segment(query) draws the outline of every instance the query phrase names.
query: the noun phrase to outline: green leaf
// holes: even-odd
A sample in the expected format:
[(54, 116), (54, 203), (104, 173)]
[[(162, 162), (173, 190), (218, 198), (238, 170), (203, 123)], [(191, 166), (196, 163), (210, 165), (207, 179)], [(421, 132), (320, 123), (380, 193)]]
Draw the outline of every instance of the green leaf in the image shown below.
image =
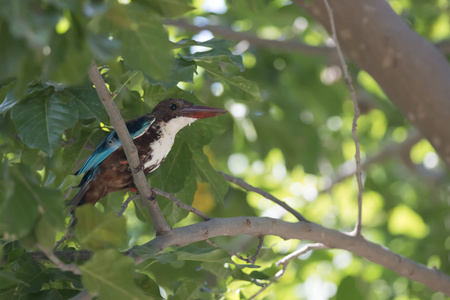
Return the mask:
[(102, 61), (108, 61), (112, 59), (117, 56), (120, 52), (121, 42), (115, 39), (110, 39), (108, 35), (104, 34), (99, 34), (88, 32), (87, 37), (87, 41), (89, 46), (95, 57)]
[(362, 299), (364, 298), (363, 294), (359, 288), (358, 287), (359, 285), (355, 277), (351, 276), (347, 276), (341, 280), (336, 293), (336, 300), (353, 300)]
[(45, 69), (44, 77), (57, 82), (61, 82), (73, 84), (78, 84), (82, 82), (86, 76), (88, 69), (92, 62), (93, 56), (83, 36), (71, 27), (65, 34), (59, 35), (55, 35), (50, 46), (53, 49), (64, 49), (64, 51), (52, 51), (48, 59), (47, 65)]
[(185, 185), (187, 177), (191, 174), (192, 165), (192, 156), (187, 143), (179, 143), (175, 142), (175, 144), (172, 149), (169, 153), (167, 159), (160, 165), (159, 170), (160, 168), (157, 178), (152, 178), (151, 182), (163, 190), (170, 193), (174, 193), (180, 191)]
[(208, 262), (232, 263), (230, 256), (225, 250), (217, 248), (200, 248), (188, 245), (190, 246), (181, 247), (175, 251), (175, 252), (179, 260), (188, 260)]
[(64, 164), (63, 169), (63, 173), (66, 174), (74, 173), (76, 171), (76, 167), (79, 163), (82, 158), (84, 158), (85, 150), (86, 145), (92, 140), (92, 138), (98, 131), (90, 129), (83, 129), (80, 134), (80, 138), (79, 138), (73, 143), (63, 148), (63, 158)]
[(120, 247), (127, 241), (126, 222), (125, 217), (117, 217), (114, 212), (102, 213), (99, 211), (92, 205), (84, 205), (79, 207), (75, 211), (75, 215), (78, 220), (75, 229), (77, 239), (83, 246), (93, 250), (114, 247)]
[(56, 231), (45, 219), (41, 218), (37, 223), (37, 224), (34, 231), (35, 231), (35, 235), (37, 242), (48, 250), (52, 250), (55, 245), (55, 241)]
[(3, 23), (0, 27), (0, 43), (3, 47), (0, 47), (0, 64), (3, 68), (0, 68), (0, 78), (8, 76), (16, 76), (20, 74), (24, 67), (23, 64), (26, 60), (27, 55), (31, 54), (27, 48), (25, 41), (21, 39), (17, 39), (12, 36), (9, 31), (7, 26)]
[(194, 45), (208, 47), (213, 48), (210, 50), (200, 52), (196, 52), (189, 55), (185, 55), (179, 54), (180, 57), (188, 61), (199, 60), (212, 63), (213, 62), (217, 63), (220, 62), (232, 63), (239, 68), (241, 72), (244, 71), (245, 67), (243, 63), (241, 55), (234, 55), (229, 49), (230, 45), (230, 41), (215, 39), (214, 38), (207, 41), (201, 42), (196, 42), (198, 41), (184, 39), (175, 43), (175, 48), (181, 47), (194, 46)]
[(142, 6), (134, 3), (130, 3), (125, 10), (126, 15), (131, 25), (127, 27), (116, 27), (117, 37), (121, 40), (122, 44), (121, 54), (127, 65), (136, 70), (140, 70), (146, 75), (157, 80), (167, 79), (173, 60), (170, 43), (168, 39), (168, 35), (162, 24), (162, 19)]
[(154, 247), (150, 246), (134, 246), (133, 248), (133, 252), (138, 256), (142, 258), (147, 259), (149, 258), (159, 262), (163, 264), (172, 262), (176, 260), (177, 256), (172, 252), (161, 252), (155, 249)]
[(200, 149), (191, 147), (192, 155), (193, 157), (194, 169), (197, 174), (199, 179), (203, 182), (209, 183), (212, 195), (217, 202), (222, 203), (224, 197), (228, 190), (228, 185), (224, 178), (218, 173), (214, 169), (211, 165), (207, 156)]
[(13, 271), (5, 270), (0, 270), (0, 289), (3, 289), (18, 284), (27, 285), (27, 283), (22, 280), (18, 279), (15, 277), (15, 273)]
[(154, 280), (145, 274), (140, 273), (135, 275), (135, 281), (136, 285), (148, 295), (151, 295), (157, 299), (163, 299), (160, 294), (160, 290), (159, 287)]
[(262, 101), (262, 100), (259, 88), (257, 84), (241, 76), (232, 76), (227, 74), (222, 71), (220, 67), (216, 64), (206, 62), (202, 61), (196, 61), (197, 65), (203, 68), (211, 78), (227, 83), (228, 85), (236, 95), (245, 100), (258, 101)]
[(43, 284), (48, 283), (49, 279), (48, 275), (42, 265), (32, 260), (28, 257), (22, 255), (21, 259), (21, 264), (15, 273), (15, 277), (23, 282), (23, 284), (19, 284), (18, 290), (20, 294), (30, 293), (37, 292), (41, 289)]
[(103, 299), (119, 300), (128, 299), (149, 299), (149, 295), (145, 295), (136, 285), (133, 280), (134, 264), (134, 259), (125, 256), (112, 248), (107, 250), (97, 251), (90, 260), (81, 266), (79, 267), (82, 271), (82, 282), (85, 288), (92, 294), (97, 294)]
[(180, 81), (187, 82), (193, 82), (193, 75), (196, 71), (196, 64), (192, 61), (188, 61), (181, 58), (175, 59), (171, 69), (169, 73), (169, 80), (155, 80), (147, 75), (146, 77), (147, 81), (153, 85), (160, 84), (164, 89), (168, 89), (173, 87), (177, 85)]
[(20, 98), (16, 97), (13, 96), (13, 91), (15, 91), (11, 88), (14, 86), (14, 83), (10, 83), (10, 84), (2, 86), (0, 90), (0, 99), (4, 99), (4, 100), (0, 105), (0, 114), (4, 113), (10, 109), (19, 102)]
[(195, 9), (183, 0), (144, 0), (147, 5), (148, 5), (160, 15), (165, 18), (172, 18), (179, 17), (190, 11)]
[(171, 296), (171, 299), (189, 300), (194, 300), (199, 298), (200, 293), (200, 289), (204, 284), (204, 283), (200, 281), (184, 280), (180, 286), (177, 289), (173, 298)]
[(62, 205), (62, 195), (59, 191), (40, 187), (38, 182), (32, 171), (24, 165), (14, 165), (8, 169), (8, 175), (4, 179), (0, 186), (0, 194), (4, 194), (0, 199), (0, 214), (1, 218), (0, 225), (4, 231), (14, 235), (18, 238), (24, 237), (32, 230), (40, 214), (44, 217), (46, 222), (55, 228), (62, 228), (64, 219)]
[(102, 103), (97, 94), (96, 90), (88, 80), (82, 85), (81, 85), (64, 89), (63, 94), (68, 97), (71, 101), (75, 102), (78, 107), (78, 117), (82, 119), (86, 119), (95, 118), (100, 122), (105, 118), (106, 112)]
[(68, 103), (53, 95), (46, 97), (43, 95), (34, 99), (28, 99), (16, 105), (12, 110), (12, 117), (18, 128), (19, 135), (22, 141), (31, 148), (38, 148), (46, 152), (51, 156), (54, 150), (59, 144), (64, 130), (73, 126), (77, 120), (78, 112), (76, 108), (71, 102)]
[[(183, 209), (179, 208), (176, 204), (169, 200), (161, 197), (159, 199), (160, 206), (163, 212), (163, 214), (169, 225), (173, 226), (188, 216), (189, 212)], [(195, 176), (193, 176), (193, 172), (191, 171), (188, 176), (184, 186), (181, 190), (175, 193), (174, 192), (174, 196), (182, 202), (187, 204), (192, 205), (197, 188), (197, 184)]]

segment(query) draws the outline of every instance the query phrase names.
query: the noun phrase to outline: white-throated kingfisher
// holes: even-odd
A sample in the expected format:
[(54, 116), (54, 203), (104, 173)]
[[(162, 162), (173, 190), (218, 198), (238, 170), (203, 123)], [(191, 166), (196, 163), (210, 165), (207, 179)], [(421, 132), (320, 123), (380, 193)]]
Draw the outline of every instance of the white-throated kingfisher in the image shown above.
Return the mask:
[[(228, 112), (222, 109), (196, 105), (186, 100), (170, 98), (162, 101), (157, 104), (151, 113), (126, 122), (127, 128), (137, 148), (141, 167), (146, 175), (158, 168), (167, 156), (173, 145), (175, 137), (179, 130), (199, 119), (213, 117)], [(95, 150), (76, 174), (85, 173), (79, 185), (80, 190), (68, 204), (74, 207), (87, 203), (94, 204), (111, 192), (126, 190), (137, 192), (129, 166), (121, 143), (116, 132), (112, 131)]]

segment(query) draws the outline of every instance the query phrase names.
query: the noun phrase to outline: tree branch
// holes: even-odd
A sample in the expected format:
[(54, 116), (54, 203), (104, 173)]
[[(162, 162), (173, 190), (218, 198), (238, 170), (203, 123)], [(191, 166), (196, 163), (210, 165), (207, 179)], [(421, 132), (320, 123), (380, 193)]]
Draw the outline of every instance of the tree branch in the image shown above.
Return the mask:
[(138, 169), (140, 162), (137, 149), (133, 142), (125, 124), (113, 100), (113, 97), (106, 86), (95, 62), (93, 62), (88, 72), (90, 79), (95, 86), (97, 92), (110, 118), (112, 124), (117, 133), (132, 171), (133, 179), (141, 197), (141, 202), (147, 209), (150, 215), (157, 235), (165, 234), (171, 231), (171, 229), (164, 218), (155, 198), (152, 201), (152, 194), (144, 174), (143, 170), (133, 171)]
[(157, 188), (153, 188), (156, 194), (160, 195), (170, 200), (176, 204), (179, 208), (183, 209), (195, 214), (201, 218), (205, 221), (207, 221), (211, 219), (211, 218), (207, 216), (207, 215), (193, 207), (186, 204), (182, 202), (174, 196), (171, 194), (161, 190)]
[(81, 271), (76, 265), (72, 264), (66, 264), (61, 261), (53, 252), (48, 250), (44, 247), (42, 245), (38, 244), (37, 246), (45, 255), (50, 261), (54, 263), (56, 267), (63, 271), (69, 271), (77, 275), (81, 275)]
[[(368, 157), (365, 161), (361, 163), (361, 169), (366, 170), (370, 165), (384, 161), (395, 155), (398, 155), (405, 151), (409, 149), (423, 138), (421, 135), (416, 132), (414, 132), (408, 136), (407, 139), (400, 143), (395, 143), (386, 147), (373, 156)], [(347, 178), (356, 174), (356, 169), (354, 165), (350, 166), (346, 166), (347, 163), (345, 163), (338, 168), (338, 173), (331, 176), (331, 182), (319, 193), (329, 192), (333, 186), (341, 182)]]
[(302, 215), (287, 204), (284, 202), (275, 197), (271, 194), (265, 191), (258, 188), (254, 187), (243, 180), (226, 173), (220, 171), (216, 171), (219, 173), (223, 175), (226, 180), (232, 183), (237, 185), (247, 191), (249, 191), (254, 192), (259, 194), (265, 198), (274, 202), (279, 205), (292, 214), (300, 221), (303, 221), (308, 222)]
[[(373, 77), (388, 96), (403, 112), (410, 122), (415, 125), (424, 136), (431, 143), (445, 163), (450, 167), (450, 132), (443, 122), (450, 119), (450, 102), (447, 97), (450, 93), (450, 67), (444, 55), (435, 47), (411, 29), (392, 9), (387, 1), (369, 0), (362, 1), (346, 0), (330, 1), (340, 44), (345, 54)], [(294, 0), (293, 2), (305, 10), (331, 33), (331, 26), (324, 1)]]
[[(219, 236), (252, 235), (256, 236), (273, 235), (286, 239), (293, 239), (308, 240), (320, 243), (329, 248), (335, 248), (347, 250), (353, 253), (385, 267), (405, 277), (422, 283), (431, 289), (442, 292), (450, 297), (450, 277), (437, 269), (431, 268), (398, 254), (392, 252), (387, 248), (368, 241), (361, 237), (356, 237), (334, 230), (325, 228), (317, 224), (304, 222), (290, 223), (280, 220), (262, 217), (236, 217), (232, 218), (215, 218), (208, 221), (174, 229), (170, 235), (162, 235), (145, 244), (159, 250), (172, 246), (181, 246)], [(142, 259), (136, 258), (136, 262), (140, 263)]]
[[(181, 246), (219, 236), (253, 235), (257, 236), (272, 235), (287, 239), (307, 240), (322, 244), (326, 247), (346, 250), (387, 268), (405, 277), (423, 284), (433, 290), (442, 292), (450, 297), (450, 277), (437, 269), (428, 267), (401, 255), (392, 252), (387, 248), (368, 241), (361, 237), (357, 237), (331, 229), (326, 228), (312, 222), (301, 222), (291, 223), (267, 217), (244, 217), (215, 218), (208, 221), (173, 229), (170, 234), (156, 236), (153, 240), (143, 245), (162, 251), (169, 246)], [(89, 251), (82, 250), (80, 251), (58, 251), (54, 254), (58, 256), (64, 255), (64, 259), (87, 259), (93, 254)], [(46, 259), (45, 253), (40, 252), (29, 253), (33, 259), (38, 260)], [(144, 260), (135, 256), (132, 249), (124, 253), (135, 257), (136, 265)]]
[(328, 0), (324, 0), (328, 15), (331, 28), (331, 35), (335, 43), (339, 59), (346, 83), (348, 86), (354, 106), (354, 116), (352, 124), (352, 134), (355, 145), (356, 176), (357, 181), (358, 185), (358, 216), (353, 233), (357, 236), (361, 236), (362, 220), (362, 206), (363, 194), (362, 171), (361, 166), (360, 147), (358, 138), (357, 133), (357, 121), (360, 115), (360, 111), (355, 91), (352, 83), (352, 79), (348, 71), (348, 68), (341, 50), (339, 42), (337, 35), (334, 21), (333, 12), (328, 2)]

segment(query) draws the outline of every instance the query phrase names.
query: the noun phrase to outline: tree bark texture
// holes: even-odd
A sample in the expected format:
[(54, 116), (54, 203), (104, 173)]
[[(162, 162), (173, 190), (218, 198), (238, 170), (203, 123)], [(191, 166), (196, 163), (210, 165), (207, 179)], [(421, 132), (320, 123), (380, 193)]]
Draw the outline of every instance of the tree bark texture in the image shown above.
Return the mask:
[[(410, 28), (392, 9), (385, 0), (328, 0), (333, 12), (339, 42), (345, 54), (361, 68), (369, 73), (377, 82), (394, 104), (399, 107), (407, 118), (429, 141), (446, 164), (450, 167), (450, 132), (449, 128), (450, 116), (450, 68), (444, 55), (434, 46)], [(294, 0), (295, 3), (304, 9), (327, 29), (331, 33), (330, 20), (323, 0)]]

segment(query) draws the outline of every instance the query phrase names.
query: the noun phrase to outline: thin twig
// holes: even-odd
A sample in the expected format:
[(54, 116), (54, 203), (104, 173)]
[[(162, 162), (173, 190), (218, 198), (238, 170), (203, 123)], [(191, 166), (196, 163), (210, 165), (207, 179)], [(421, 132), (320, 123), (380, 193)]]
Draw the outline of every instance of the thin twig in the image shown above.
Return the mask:
[(182, 202), (170, 193), (163, 191), (157, 188), (153, 188), (153, 189), (155, 193), (164, 197), (170, 200), (176, 204), (179, 208), (183, 209), (195, 214), (201, 218), (205, 221), (207, 221), (211, 219), (211, 218), (202, 212), (193, 207)]
[(138, 195), (132, 195), (134, 196), (129, 196), (123, 203), (121, 207), (121, 208), (116, 215), (121, 217), (127, 208), (130, 202), (140, 198), (140, 196)]
[(95, 86), (97, 93), (109, 116), (112, 124), (118, 135), (121, 142), (132, 172), (134, 182), (138, 190), (142, 200), (141, 203), (147, 208), (153, 223), (157, 235), (160, 235), (168, 233), (172, 230), (164, 218), (156, 200), (152, 200), (152, 193), (144, 174), (143, 170), (138, 168), (140, 162), (137, 149), (133, 142), (121, 115), (114, 102), (113, 97), (106, 85), (101, 75), (95, 62), (92, 62), (92, 64), (88, 71), (90, 79)]
[[(364, 162), (361, 163), (361, 169), (366, 170), (371, 164), (379, 163), (392, 157), (400, 154), (406, 150), (411, 148), (415, 144), (420, 141), (424, 137), (420, 134), (416, 132), (410, 134), (406, 140), (401, 143), (397, 143), (390, 145), (385, 148), (381, 150), (376, 154), (372, 156), (367, 158)], [(330, 183), (319, 192), (320, 193), (329, 192), (333, 186), (341, 182), (347, 178), (356, 174), (356, 167), (352, 166), (351, 168), (343, 168), (345, 163), (336, 169), (343, 169), (336, 174), (332, 175), (330, 179)]]
[(70, 239), (74, 236), (69, 232), (70, 227), (69, 225), (69, 229), (68, 229), (63, 237), (55, 243), (55, 245), (53, 249), (54, 252), (61, 244)]
[(72, 264), (66, 264), (61, 261), (53, 252), (46, 249), (46, 248), (39, 244), (37, 244), (37, 247), (46, 255), (48, 259), (54, 263), (60, 270), (65, 271), (69, 271), (77, 275), (81, 275), (81, 271), (76, 265)]
[(260, 236), (259, 238), (259, 242), (255, 253), (250, 259), (250, 263), (255, 264), (256, 260), (260, 253), (263, 245), (264, 240), (264, 236)]
[(361, 236), (362, 218), (362, 203), (363, 193), (362, 174), (360, 152), (360, 147), (358, 138), (357, 133), (357, 121), (360, 115), (360, 112), (356, 95), (352, 82), (352, 79), (348, 71), (347, 65), (344, 59), (342, 51), (340, 47), (337, 35), (334, 21), (333, 12), (327, 0), (324, 1), (329, 17), (333, 40), (334, 40), (346, 83), (350, 91), (351, 97), (353, 101), (355, 114), (353, 119), (352, 128), (352, 133), (355, 145), (356, 151), (355, 155), (356, 165), (356, 177), (358, 185), (358, 218), (353, 233), (357, 236)]
[[(286, 266), (294, 259), (310, 251), (318, 249), (328, 249), (330, 248), (321, 243), (315, 243), (313, 244), (308, 244), (299, 249), (284, 257), (275, 263), (276, 267), (282, 266), (280, 265)], [(282, 276), (278, 276), (278, 278), (280, 277)]]
[(259, 194), (265, 198), (274, 202), (279, 205), (292, 214), (300, 221), (308, 222), (302, 215), (287, 204), (284, 202), (275, 197), (271, 194), (265, 191), (255, 187), (249, 184), (243, 180), (226, 173), (220, 171), (216, 171), (223, 175), (226, 180), (232, 183), (237, 185), (245, 190), (255, 192)]
[(288, 265), (292, 260), (310, 251), (317, 249), (327, 249), (329, 248), (321, 243), (316, 243), (314, 244), (309, 244), (297, 250), (281, 259), (275, 264), (277, 267), (282, 266), (281, 270), (275, 274), (274, 278), (272, 279), (263, 287), (256, 293), (251, 297), (248, 299), (254, 299), (274, 283), (276, 282), (284, 275)]
[[(263, 245), (264, 237), (265, 236), (260, 236), (259, 238), (259, 242), (254, 255), (251, 258), (248, 253), (246, 258), (242, 256), (236, 252), (229, 251), (225, 250), (230, 256), (234, 256), (241, 260), (251, 264), (255, 264), (256, 260), (260, 253)], [(218, 247), (214, 242), (209, 239), (206, 239), (206, 242), (213, 246), (218, 248)]]

